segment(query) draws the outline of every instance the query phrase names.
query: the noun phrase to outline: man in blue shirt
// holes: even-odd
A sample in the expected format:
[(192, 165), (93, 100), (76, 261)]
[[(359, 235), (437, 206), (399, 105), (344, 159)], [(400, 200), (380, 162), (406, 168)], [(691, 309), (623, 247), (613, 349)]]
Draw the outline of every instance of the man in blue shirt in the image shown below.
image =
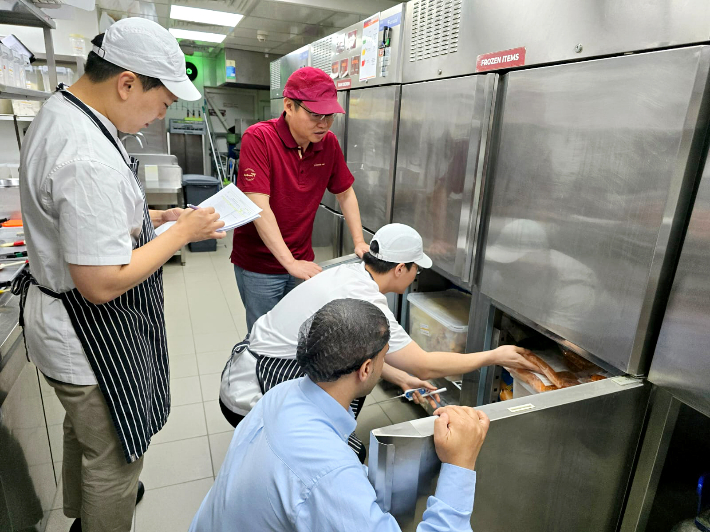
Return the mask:
[[(224, 462), (214, 484), (191, 523), (190, 532), (250, 531), (400, 531), (394, 518), (377, 505), (375, 492), (367, 478), (365, 469), (346, 443), (356, 424), (349, 406), (353, 399), (368, 394), (379, 381), (389, 340), (389, 323), (383, 312), (374, 305), (363, 300), (339, 299), (325, 305), (301, 327), (296, 358), (307, 376), (283, 383), (271, 389), (237, 427)], [(446, 407), (437, 410), (434, 437), (437, 454), (443, 463), (435, 495), (429, 498), (418, 532), (451, 531), (469, 531), (476, 477), (474, 465), (490, 423), (485, 414), (467, 407)]]

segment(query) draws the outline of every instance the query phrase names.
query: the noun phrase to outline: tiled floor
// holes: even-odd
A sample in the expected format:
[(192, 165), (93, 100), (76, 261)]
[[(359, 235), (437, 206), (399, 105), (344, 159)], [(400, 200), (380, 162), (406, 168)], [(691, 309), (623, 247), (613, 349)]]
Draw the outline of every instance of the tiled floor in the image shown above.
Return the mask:
[[(146, 487), (145, 497), (137, 507), (133, 526), (134, 532), (185, 531), (218, 472), (230, 442), (233, 430), (221, 414), (218, 403), (220, 374), (233, 346), (246, 335), (245, 317), (229, 257), (231, 246), (231, 235), (218, 243), (217, 252), (189, 254), (184, 267), (175, 258), (164, 269), (166, 319), (171, 369), (172, 410), (167, 425), (154, 438), (146, 455), (141, 479)], [(391, 387), (379, 386), (368, 398), (359, 418), (356, 432), (365, 443), (369, 445), (369, 433), (372, 429), (424, 415), (424, 411), (419, 407), (397, 401), (381, 402), (401, 392)], [(63, 409), (49, 387), (45, 385), (44, 392), (53, 455), (57, 472), (61, 471), (61, 449)], [(67, 532), (72, 521), (62, 515), (61, 485), (48, 521), (47, 532)]]

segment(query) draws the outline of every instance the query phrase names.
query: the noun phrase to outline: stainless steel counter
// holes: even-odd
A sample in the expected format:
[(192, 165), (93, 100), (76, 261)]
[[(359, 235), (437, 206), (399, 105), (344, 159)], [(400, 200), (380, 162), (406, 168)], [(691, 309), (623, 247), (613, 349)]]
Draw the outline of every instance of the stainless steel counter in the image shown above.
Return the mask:
[[(145, 193), (147, 202), (150, 207), (165, 208), (172, 206), (184, 207), (185, 203), (181, 181), (177, 181), (174, 179), (169, 180), (163, 180), (148, 182), (144, 182)], [(186, 261), (186, 250), (183, 246), (175, 255), (179, 255), (181, 260), (181, 264), (184, 265)]]
[(0, 308), (0, 369), (3, 365), (3, 360), (10, 350), (21, 333), (21, 329), (18, 324), (19, 316), (19, 298), (13, 295), (5, 294), (5, 301)]

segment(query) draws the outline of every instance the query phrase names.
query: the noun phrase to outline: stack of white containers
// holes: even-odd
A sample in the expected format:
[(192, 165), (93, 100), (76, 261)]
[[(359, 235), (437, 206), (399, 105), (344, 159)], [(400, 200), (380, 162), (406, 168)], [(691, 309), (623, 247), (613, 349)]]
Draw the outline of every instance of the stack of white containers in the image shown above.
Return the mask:
[(26, 72), (26, 68), (30, 67), (29, 57), (0, 43), (0, 83), (8, 87), (27, 88)]

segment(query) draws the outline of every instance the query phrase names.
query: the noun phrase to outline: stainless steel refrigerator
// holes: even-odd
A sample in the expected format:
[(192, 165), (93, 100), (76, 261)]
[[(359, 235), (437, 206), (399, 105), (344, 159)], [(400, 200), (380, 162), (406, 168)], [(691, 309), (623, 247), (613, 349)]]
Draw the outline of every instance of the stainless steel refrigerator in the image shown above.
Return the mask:
[[(515, 324), (554, 341), (606, 369), (609, 379), (491, 404), (498, 392), (494, 378), (479, 390), (479, 399), (492, 420), (489, 436), (477, 463), (476, 504), (471, 522), (474, 530), (544, 532), (555, 530), (615, 531), (619, 525), (643, 430), (651, 385), (637, 376), (647, 372), (695, 186), (702, 163), (710, 111), (709, 99), (710, 45), (681, 48), (510, 72), (499, 77), (490, 149), (482, 152), (487, 184), (486, 218), (480, 238), (483, 247), (481, 292), (488, 305), (473, 318), (483, 324), (485, 349), (497, 347)], [(374, 430), (370, 446), (370, 476), (382, 505), (388, 505), (404, 525), (416, 523), (438, 466), (432, 445), (430, 419)], [(700, 302), (688, 308), (681, 294), (703, 297), (695, 284), (672, 292), (670, 311), (659, 342), (659, 360), (651, 368), (655, 380), (676, 389), (681, 375), (701, 371), (704, 366), (695, 356), (687, 327), (673, 327), (672, 317), (694, 321), (704, 314)], [(688, 228), (689, 258), (680, 261), (679, 274), (702, 280), (691, 256), (698, 256), (705, 192), (701, 184), (697, 213)], [(707, 384), (691, 377), (686, 400), (706, 409)], [(403, 90), (402, 134), (412, 128), (404, 127), (406, 95)], [(674, 359), (683, 351), (690, 351), (679, 364)], [(484, 372), (484, 380), (496, 374), (493, 367)], [(446, 198), (457, 198), (457, 191), (447, 191)], [(409, 178), (410, 186), (419, 187), (417, 178)], [(422, 173), (438, 175), (436, 166)], [(400, 191), (395, 187), (395, 212)]]
[(341, 256), (341, 242), (343, 227), (343, 216), (323, 205), (320, 205), (316, 214), (314, 221), (312, 236), (312, 245), (315, 255), (314, 261), (317, 263), (323, 262)]
[(483, 185), (483, 160), (488, 143), (488, 131), (498, 74), (486, 74), (404, 85), (402, 90), (396, 176), (394, 187), (393, 221), (413, 226), (423, 237), (425, 251), (433, 260), (435, 270), (461, 287), (471, 289), (476, 239)]

